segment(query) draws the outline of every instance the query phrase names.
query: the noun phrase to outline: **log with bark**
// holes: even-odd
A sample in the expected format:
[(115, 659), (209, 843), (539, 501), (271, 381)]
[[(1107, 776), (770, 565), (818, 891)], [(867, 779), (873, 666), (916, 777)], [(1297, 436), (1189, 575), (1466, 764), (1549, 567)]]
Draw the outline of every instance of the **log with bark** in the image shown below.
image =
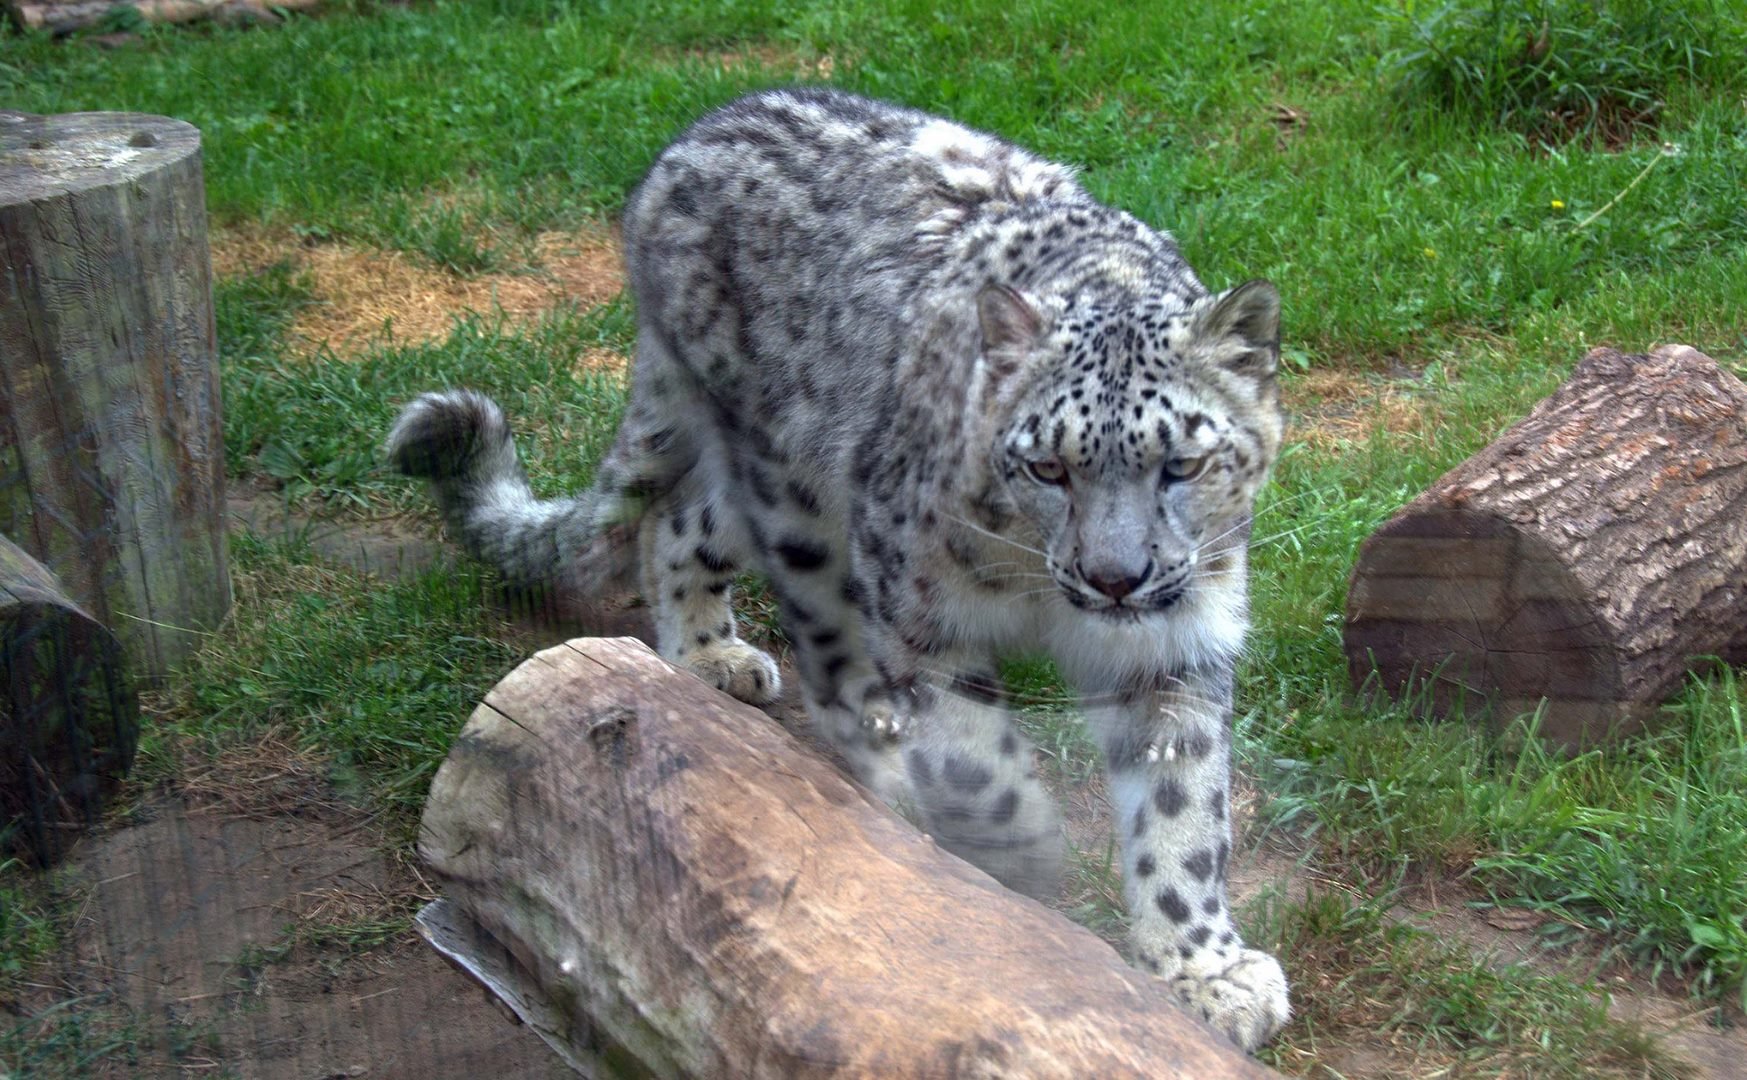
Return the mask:
[(418, 846), (448, 897), (420, 920), (426, 937), (503, 997), (585, 1074), (673, 1077), (1256, 1077), (1270, 1074), (1172, 1002), (1163, 982), (1130, 968), (1100, 939), (943, 851), (772, 721), (667, 664), (634, 639), (584, 639), (538, 653), (493, 689), (471, 718), (432, 784)]
[(1451, 471), (1387, 521), (1362, 546), (1349, 588), (1344, 647), (1356, 685), (1376, 677), (1381, 688), (1436, 715), (1486, 710), (1503, 719), (1542, 708), (1541, 735), (1567, 747), (1596, 744), (1650, 722), (1700, 658), (1747, 659), (1747, 385), (1687, 345), (1669, 345), (1644, 356), (1594, 349), (1560, 388), (1488, 447)]
[(115, 0), (5, 0), (4, 7), (18, 27), (31, 30), (45, 30), (58, 36), (94, 27), (118, 19), (118, 10), (148, 23), (179, 23), (210, 20), (229, 25), (248, 23), (271, 23), (280, 21), (278, 10), (313, 10), (321, 5), (322, 0), (125, 0), (119, 3)]
[(21, 854), (36, 866), (56, 863), (80, 832), (100, 818), (104, 803), (130, 765), (138, 737), (138, 702), (127, 680), (119, 642), (67, 596), (48, 569), (0, 535), (0, 835), (8, 839), (0, 855)]
[(224, 528), (224, 463), (199, 132), (188, 124), (160, 117), (111, 112), (40, 116), (0, 111), (0, 477), (0, 529), (53, 571), (73, 598), (122, 639), (135, 678), (154, 682), (175, 666), (223, 616), (230, 603)]

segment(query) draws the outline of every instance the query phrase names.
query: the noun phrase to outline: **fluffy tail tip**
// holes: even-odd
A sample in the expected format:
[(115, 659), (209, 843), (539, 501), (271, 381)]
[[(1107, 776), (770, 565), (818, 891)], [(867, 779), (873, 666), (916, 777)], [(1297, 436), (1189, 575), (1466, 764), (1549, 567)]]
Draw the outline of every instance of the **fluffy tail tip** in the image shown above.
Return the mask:
[(388, 460), (404, 475), (437, 481), (476, 476), (514, 466), (515, 453), (508, 425), (501, 408), (487, 396), (466, 389), (424, 393), (403, 408), (387, 439)]

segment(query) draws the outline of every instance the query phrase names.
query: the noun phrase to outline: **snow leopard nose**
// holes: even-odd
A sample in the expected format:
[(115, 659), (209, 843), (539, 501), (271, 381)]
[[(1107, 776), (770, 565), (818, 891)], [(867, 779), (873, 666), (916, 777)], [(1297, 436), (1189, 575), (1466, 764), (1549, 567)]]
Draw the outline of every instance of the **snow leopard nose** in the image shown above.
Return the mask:
[(1112, 561), (1096, 563), (1089, 568), (1076, 561), (1076, 569), (1084, 581), (1094, 589), (1116, 601), (1120, 601), (1138, 589), (1152, 574), (1155, 566), (1149, 557), (1143, 565), (1137, 568)]

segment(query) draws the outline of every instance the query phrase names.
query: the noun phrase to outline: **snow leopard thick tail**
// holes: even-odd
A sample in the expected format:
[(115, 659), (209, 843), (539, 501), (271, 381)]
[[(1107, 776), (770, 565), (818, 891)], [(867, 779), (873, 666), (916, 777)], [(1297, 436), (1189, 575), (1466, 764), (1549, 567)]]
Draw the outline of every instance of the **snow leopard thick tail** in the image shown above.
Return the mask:
[(631, 469), (625, 468), (624, 432), (588, 490), (569, 497), (542, 501), (529, 487), (504, 412), (490, 397), (466, 389), (424, 393), (404, 408), (387, 438), (388, 459), (404, 474), (429, 481), (434, 500), (450, 533), (471, 556), (494, 567), (518, 588), (562, 583), (590, 596), (635, 583), (638, 522), (649, 502), (685, 471), (684, 463), (669, 460), (647, 440)]

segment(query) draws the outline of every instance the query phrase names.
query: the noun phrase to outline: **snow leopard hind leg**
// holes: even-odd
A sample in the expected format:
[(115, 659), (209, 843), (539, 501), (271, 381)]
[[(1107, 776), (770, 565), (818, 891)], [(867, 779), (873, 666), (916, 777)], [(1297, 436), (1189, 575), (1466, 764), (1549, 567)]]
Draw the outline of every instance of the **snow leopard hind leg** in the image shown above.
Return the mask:
[(661, 418), (677, 415), (640, 377), (616, 439), (589, 489), (568, 498), (541, 500), (529, 488), (503, 411), (487, 396), (463, 389), (423, 394), (404, 408), (387, 441), (390, 460), (405, 474), (427, 480), (449, 532), (470, 555), (496, 568), (516, 587), (534, 587), (561, 582), (585, 595), (597, 595), (631, 583), (641, 562), (641, 587), (654, 615), (659, 652), (716, 687), (752, 704), (766, 704), (780, 695), (781, 682), (773, 659), (738, 638), (731, 608), (731, 583), (745, 554), (735, 515), (722, 513), (712, 497), (708, 466), (684, 429)]
[(720, 486), (714, 483), (703, 463), (697, 465), (645, 515), (641, 529), (642, 591), (655, 616), (657, 645), (662, 657), (687, 668), (708, 683), (748, 704), (765, 705), (780, 698), (781, 682), (777, 664), (768, 654), (740, 638), (732, 605), (733, 582), (748, 554), (741, 517), (723, 504)]
[(674, 350), (672, 335), (646, 325), (639, 333), (631, 396), (616, 446), (637, 447), (650, 431), (682, 448), (683, 470), (649, 503), (640, 525), (641, 591), (654, 616), (658, 651), (668, 661), (691, 670), (707, 683), (751, 705), (769, 704), (782, 696), (779, 669), (772, 656), (741, 639), (732, 605), (734, 580), (754, 555), (745, 517), (733, 504), (729, 461), (733, 458), (718, 427), (702, 420), (718, 410), (698, 391), (696, 379)]

